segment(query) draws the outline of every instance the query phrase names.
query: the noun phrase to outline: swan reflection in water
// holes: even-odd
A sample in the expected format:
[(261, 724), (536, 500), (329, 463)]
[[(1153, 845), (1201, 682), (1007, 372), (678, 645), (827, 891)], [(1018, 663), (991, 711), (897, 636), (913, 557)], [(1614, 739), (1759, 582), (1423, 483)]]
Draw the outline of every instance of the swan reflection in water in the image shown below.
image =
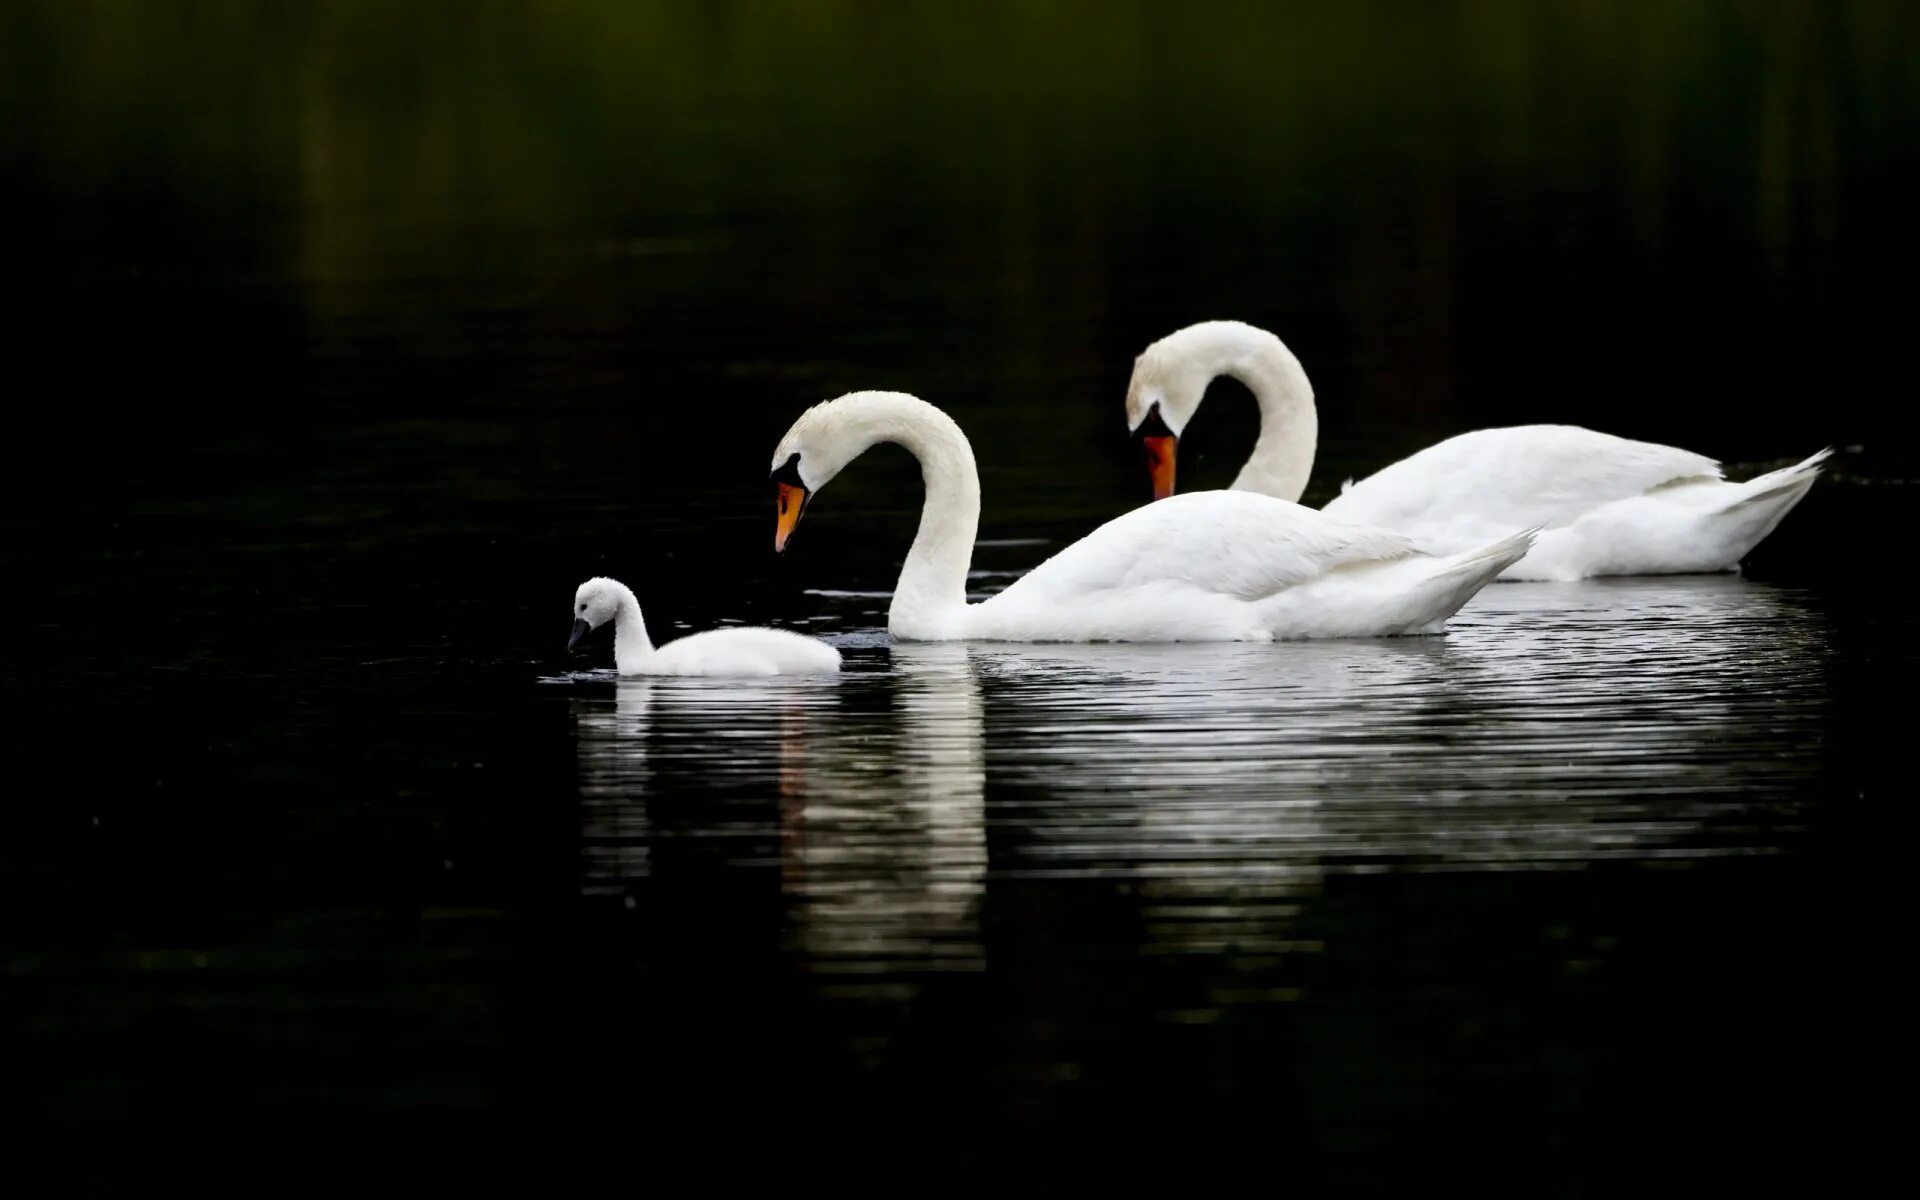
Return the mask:
[(1827, 625), (1797, 594), (1727, 576), (1492, 586), (1468, 607), (1447, 637), (1275, 645), (976, 647), (977, 661), (990, 701), (994, 783), (1031, 782), (1037, 798), (995, 812), (1034, 831), (1029, 867), (1056, 871), (1248, 877), (1383, 867), (1529, 868), (1748, 849), (1699, 837), (1702, 821), (1807, 793), (1819, 780)]
[(894, 736), (885, 738), (837, 729), (808, 730), (802, 715), (795, 736), (782, 738), (782, 859), (785, 890), (800, 903), (800, 942), (815, 969), (850, 976), (873, 976), (907, 970), (973, 969), (979, 965), (978, 906), (986, 874), (984, 733), (980, 690), (963, 645), (897, 645), (890, 651), (894, 676)]
[(1335, 874), (1565, 870), (1608, 861), (1677, 862), (1775, 851), (1798, 832), (1799, 815), (1820, 784), (1827, 712), (1827, 622), (1800, 594), (1725, 576), (1489, 587), (1441, 638), (1241, 646), (974, 646), (987, 703), (996, 876), (1128, 881), (1139, 895), (1143, 953), (1220, 956), (1236, 996), (1287, 999), (1296, 993), (1290, 952), (1317, 946), (1298, 918)]
[[(827, 987), (887, 989), (934, 972), (981, 965), (979, 917), (991, 836), (996, 885), (1081, 880), (1135, 897), (1146, 953), (1280, 955), (1299, 946), (1298, 916), (1333, 874), (1568, 869), (1604, 861), (1688, 860), (1779, 849), (1822, 776), (1828, 624), (1802, 594), (1725, 576), (1492, 586), (1463, 612), (1447, 637), (1269, 645), (897, 645), (854, 652), (840, 681), (740, 686), (621, 683), (615, 703), (579, 706), (589, 889), (647, 871), (646, 794), (667, 793), (706, 837), (766, 833), (768, 792), (780, 795), (777, 843), (792, 946)], [(1283, 969), (1259, 968), (1261, 995), (1286, 996)]]
[(896, 986), (902, 974), (975, 968), (980, 960), (977, 910), (986, 870), (982, 709), (979, 688), (962, 645), (900, 645), (890, 650), (891, 671), (844, 689), (836, 679), (799, 677), (743, 683), (621, 680), (612, 702), (575, 702), (581, 772), (585, 891), (621, 894), (649, 872), (649, 792), (678, 793), (706, 809), (694, 834), (753, 842), (764, 829), (767, 796), (777, 797), (779, 878), (789, 902), (791, 943), (809, 970), (836, 977), (835, 991)]

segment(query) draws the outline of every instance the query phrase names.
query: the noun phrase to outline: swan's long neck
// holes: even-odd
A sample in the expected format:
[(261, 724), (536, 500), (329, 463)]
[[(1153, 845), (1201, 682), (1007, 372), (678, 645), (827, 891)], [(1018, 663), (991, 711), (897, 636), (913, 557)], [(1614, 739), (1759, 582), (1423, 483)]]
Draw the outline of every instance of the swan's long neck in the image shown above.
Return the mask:
[(1252, 491), (1298, 502), (1310, 477), (1316, 452), (1318, 423), (1312, 388), (1297, 358), (1278, 339), (1267, 334), (1248, 343), (1219, 365), (1217, 372), (1237, 379), (1254, 394), (1260, 410), (1261, 429), (1253, 450), (1231, 487), (1236, 490)]
[(900, 636), (951, 636), (950, 623), (965, 618), (966, 582), (979, 521), (980, 493), (976, 463), (969, 443), (955, 422), (932, 406), (923, 404), (921, 413), (903, 422), (895, 439), (919, 459), (926, 495), (916, 535), (904, 562), (889, 612), (889, 627)]
[(624, 674), (637, 670), (654, 651), (637, 599), (631, 589), (619, 584), (618, 603), (614, 619), (616, 669)]
[(966, 581), (979, 520), (980, 494), (975, 460), (968, 440), (955, 422), (933, 405), (901, 393), (863, 393), (836, 400), (858, 443), (854, 455), (879, 442), (897, 443), (913, 454), (921, 466), (925, 495), (918, 531), (905, 559), (889, 611), (889, 628), (896, 636), (929, 639), (955, 637), (967, 614)]

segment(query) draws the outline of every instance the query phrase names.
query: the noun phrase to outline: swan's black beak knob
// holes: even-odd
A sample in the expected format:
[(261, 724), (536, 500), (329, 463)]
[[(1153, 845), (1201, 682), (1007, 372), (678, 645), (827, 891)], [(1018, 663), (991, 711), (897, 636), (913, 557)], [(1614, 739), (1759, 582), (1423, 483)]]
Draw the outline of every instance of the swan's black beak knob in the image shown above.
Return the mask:
[(1165, 422), (1156, 403), (1150, 409), (1135, 434), (1145, 453), (1156, 500), (1165, 498), (1173, 493), (1178, 438)]
[(572, 651), (577, 644), (590, 630), (590, 625), (583, 619), (575, 619), (567, 645), (567, 650)]

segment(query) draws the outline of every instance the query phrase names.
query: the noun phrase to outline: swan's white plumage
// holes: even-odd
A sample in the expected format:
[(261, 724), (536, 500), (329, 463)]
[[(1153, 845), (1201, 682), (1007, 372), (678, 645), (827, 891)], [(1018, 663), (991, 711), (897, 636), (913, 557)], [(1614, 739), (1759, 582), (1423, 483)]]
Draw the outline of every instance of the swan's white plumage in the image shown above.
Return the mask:
[(819, 640), (787, 631), (763, 627), (741, 627), (695, 633), (658, 648), (638, 671), (621, 673), (687, 676), (764, 676), (806, 673), (825, 673), (840, 670), (841, 656), (835, 648)]
[(776, 469), (797, 455), (799, 477), (815, 491), (857, 455), (879, 441), (899, 442), (919, 458), (927, 490), (918, 535), (904, 565), (888, 621), (897, 637), (919, 640), (1090, 641), (1212, 641), (1385, 635), (1433, 632), (1476, 591), (1526, 550), (1530, 535), (1512, 533), (1466, 555), (1433, 555), (1405, 536), (1337, 520), (1290, 502), (1246, 492), (1195, 492), (1122, 515), (1047, 560), (998, 595), (970, 606), (963, 591), (980, 508), (972, 450), (955, 423), (932, 405), (899, 393), (854, 393), (814, 407), (799, 419), (775, 452)]
[(1403, 535), (1327, 518), (1307, 508), (1246, 492), (1209, 491), (1190, 493), (1114, 518), (1033, 570), (989, 602), (1040, 596), (1058, 601), (1089, 592), (1127, 589), (1171, 581), (1242, 600), (1258, 600), (1340, 569), (1375, 565), (1419, 554), (1419, 546)]
[(616, 580), (596, 576), (578, 587), (573, 608), (575, 619), (594, 629), (611, 619), (615, 624), (615, 665), (620, 675), (747, 677), (837, 672), (842, 662), (838, 650), (822, 641), (787, 631), (761, 627), (740, 627), (696, 633), (656, 648), (651, 643), (634, 592)]
[[(1543, 527), (1530, 554), (1503, 572), (1503, 578), (1568, 580), (1594, 576), (1725, 571), (1732, 569), (1803, 498), (1829, 454), (1825, 450), (1790, 468), (1743, 482), (1727, 482), (1713, 459), (1685, 450), (1559, 424), (1478, 430), (1444, 440), (1357, 482), (1349, 482), (1321, 511), (1343, 520), (1398, 530), (1439, 551), (1461, 551), (1518, 526)], [(1312, 389), (1298, 361), (1274, 335), (1239, 322), (1204, 322), (1157, 341), (1137, 361), (1127, 400), (1129, 423), (1136, 428), (1154, 408), (1175, 433), (1185, 428), (1211, 379), (1227, 374), (1246, 382), (1260, 404), (1263, 431), (1233, 487), (1297, 500), (1311, 470), (1317, 426)]]
[(1419, 530), (1447, 522), (1462, 511), (1471, 511), (1478, 519), (1505, 525), (1560, 526), (1601, 504), (1648, 493), (1684, 480), (1720, 480), (1720, 465), (1707, 457), (1678, 449), (1559, 424), (1478, 430), (1461, 434), (1426, 448), (1359, 481), (1322, 507), (1327, 514), (1404, 530)]

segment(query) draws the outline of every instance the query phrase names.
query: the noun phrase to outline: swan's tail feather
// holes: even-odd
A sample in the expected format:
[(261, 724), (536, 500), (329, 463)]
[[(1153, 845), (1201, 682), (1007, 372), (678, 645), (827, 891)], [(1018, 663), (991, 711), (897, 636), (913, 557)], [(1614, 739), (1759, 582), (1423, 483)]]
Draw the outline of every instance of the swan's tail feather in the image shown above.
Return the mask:
[(1695, 569), (1723, 570), (1734, 568), (1807, 495), (1833, 451), (1829, 447), (1790, 467), (1770, 472), (1741, 483), (1728, 485), (1726, 500), (1707, 512), (1696, 528), (1699, 542), (1713, 547), (1712, 562)]
[(1518, 531), (1491, 544), (1444, 559), (1415, 591), (1420, 598), (1419, 618), (1409, 623), (1406, 633), (1440, 633), (1445, 622), (1503, 571), (1528, 554), (1541, 527), (1533, 527)]
[(1832, 447), (1827, 447), (1795, 465), (1761, 475), (1736, 486), (1740, 493), (1722, 508), (1728, 510), (1764, 501), (1785, 500), (1780, 510), (1781, 515), (1802, 497), (1811, 486), (1833, 453)]
[(1537, 525), (1519, 531), (1481, 548), (1464, 552), (1451, 558), (1436, 575), (1436, 579), (1458, 576), (1489, 581), (1528, 553), (1544, 526)]

